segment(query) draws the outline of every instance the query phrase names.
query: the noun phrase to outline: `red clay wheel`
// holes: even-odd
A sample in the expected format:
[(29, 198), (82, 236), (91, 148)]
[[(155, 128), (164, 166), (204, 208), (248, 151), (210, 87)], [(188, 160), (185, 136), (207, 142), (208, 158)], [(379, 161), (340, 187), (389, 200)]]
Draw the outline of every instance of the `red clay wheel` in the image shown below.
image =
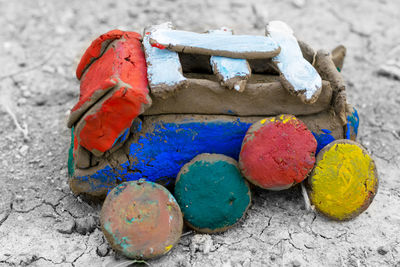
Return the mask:
[(239, 166), (244, 176), (252, 183), (264, 189), (277, 190), (287, 189), (294, 184), (299, 183), (305, 179), (314, 166), (317, 143), (311, 132), (307, 128), (304, 123), (291, 115), (281, 115), (276, 117), (262, 120), (253, 124), (247, 132), (242, 145), (239, 160)]

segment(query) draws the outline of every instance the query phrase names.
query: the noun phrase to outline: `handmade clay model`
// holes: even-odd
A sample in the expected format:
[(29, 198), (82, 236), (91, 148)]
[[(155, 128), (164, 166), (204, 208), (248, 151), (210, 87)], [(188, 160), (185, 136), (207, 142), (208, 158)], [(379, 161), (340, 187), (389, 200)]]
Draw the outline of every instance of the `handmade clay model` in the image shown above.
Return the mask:
[[(115, 250), (130, 258), (148, 259), (164, 255), (177, 243), (182, 231), (183, 217), (190, 227), (200, 232), (213, 233), (223, 231), (235, 225), (245, 214), (251, 202), (250, 188), (243, 175), (252, 183), (265, 189), (282, 190), (300, 182), (304, 198), (308, 200), (303, 181), (309, 176), (308, 192), (313, 206), (323, 214), (337, 220), (345, 220), (355, 217), (367, 208), (377, 191), (378, 181), (374, 162), (365, 150), (355, 142), (358, 133), (359, 119), (357, 111), (346, 102), (346, 86), (340, 73), (346, 51), (341, 45), (331, 53), (322, 50), (315, 52), (309, 45), (296, 39), (291, 28), (283, 22), (273, 21), (266, 26), (266, 36), (234, 35), (232, 30), (225, 28), (198, 33), (176, 30), (170, 22), (145, 28), (143, 37), (138, 33), (113, 30), (95, 39), (83, 56), (75, 73), (80, 82), (80, 95), (78, 103), (72, 108), (68, 121), (71, 132), (71, 142), (68, 163), (70, 189), (75, 193), (106, 199), (101, 212), (101, 227), (108, 241)], [(175, 198), (161, 185), (175, 184)]]
[(177, 242), (181, 236), (183, 224), (182, 214), (180, 209), (174, 198), (168, 190), (157, 184), (140, 180), (122, 183), (113, 189), (108, 195), (104, 202), (101, 213), (101, 227), (108, 241), (115, 250), (130, 258), (137, 259), (148, 259), (160, 256), (168, 252)]
[(210, 233), (221, 232), (231, 227), (239, 221), (244, 215), (251, 203), (251, 195), (249, 186), (241, 174), (236, 161), (232, 158), (219, 154), (209, 154), (205, 153), (197, 156), (188, 163), (184, 165), (177, 176), (174, 195), (182, 210), (184, 218), (188, 225), (199, 232)]
[(246, 133), (242, 146), (239, 158), (239, 165), (243, 175), (252, 183), (264, 189), (277, 190), (287, 189), (293, 185), (302, 182), (308, 175), (314, 166), (315, 160), (315, 154), (317, 146), (317, 141), (303, 122), (291, 115), (282, 115), (275, 117), (261, 120), (253, 124)]
[(319, 212), (335, 220), (347, 220), (355, 217), (367, 209), (377, 192), (378, 186), (378, 178), (375, 163), (367, 151), (359, 144), (350, 140), (337, 140), (328, 145), (320, 151), (317, 157), (316, 165), (308, 180), (310, 187), (309, 194), (311, 202)]
[[(92, 43), (85, 53), (77, 69), (77, 76), (81, 81), (81, 92), (79, 101), (72, 111), (67, 125), (72, 128), (71, 156), (69, 161), (70, 187), (74, 193), (102, 197), (119, 183), (141, 179), (166, 184), (173, 183), (182, 166), (201, 153), (212, 153), (223, 154), (238, 160), (243, 139), (250, 126), (255, 122), (282, 114), (292, 114), (302, 121), (313, 134), (318, 143), (318, 150), (336, 139), (353, 138), (357, 135), (358, 119), (353, 109), (346, 101), (344, 83), (331, 55), (322, 51), (316, 52), (304, 42), (296, 41), (288, 26), (280, 22), (271, 22), (267, 28), (268, 36), (233, 35), (229, 29), (211, 30), (201, 34), (175, 30), (170, 23), (147, 27), (141, 40), (140, 34), (115, 30), (101, 36)], [(296, 66), (296, 70), (305, 75), (290, 76), (293, 69), (286, 64)], [(337, 51), (336, 64), (342, 66), (343, 56)], [(287, 65), (280, 65), (280, 60)]]

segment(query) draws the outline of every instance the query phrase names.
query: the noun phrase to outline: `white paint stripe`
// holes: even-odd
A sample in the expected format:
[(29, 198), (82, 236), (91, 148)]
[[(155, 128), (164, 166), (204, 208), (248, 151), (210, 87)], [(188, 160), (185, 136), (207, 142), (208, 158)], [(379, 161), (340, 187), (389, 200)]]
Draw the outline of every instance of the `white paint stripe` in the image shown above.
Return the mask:
[(296, 39), (293, 34), (293, 30), (288, 25), (281, 21), (272, 21), (266, 25), (266, 35), (269, 36), (277, 42), (281, 48), (280, 54), (272, 58), (272, 60), (277, 66), (284, 77), (293, 87), (295, 91), (305, 91), (304, 94), (307, 100), (312, 99), (319, 91), (322, 86), (322, 82), (321, 78), (315, 69), (308, 61), (304, 59), (300, 48)]
[(147, 66), (147, 71), (148, 79), (150, 83), (150, 87), (160, 85), (174, 86), (187, 79), (182, 75), (182, 68), (179, 59), (178, 53), (166, 49), (162, 50), (151, 46), (150, 42), (150, 37), (151, 33), (160, 29), (172, 29), (172, 24), (168, 22), (158, 25), (152, 26), (147, 30), (150, 34), (145, 34), (143, 40), (143, 45), (145, 50)]
[(150, 38), (155, 42), (163, 45), (167, 47), (182, 46), (187, 47), (191, 47), (215, 52), (218, 51), (228, 52), (233, 54), (244, 53), (264, 53), (269, 54), (279, 49), (279, 47), (275, 41), (268, 37), (264, 36), (240, 35), (213, 35), (213, 38), (210, 38), (210, 35), (205, 33), (204, 34), (184, 31), (163, 29), (159, 29), (159, 30), (152, 32)]
[[(244, 59), (238, 59), (216, 56), (211, 56), (210, 61), (214, 74), (220, 74), (224, 82), (232, 78), (236, 77), (240, 77), (244, 79), (246, 76), (250, 75), (250, 69), (246, 60)], [(219, 30), (211, 30), (207, 32), (211, 35), (215, 35), (219, 34), (226, 35), (233, 35), (233, 30), (226, 28), (222, 28)], [(241, 89), (239, 84), (235, 84), (233, 88), (238, 91)]]

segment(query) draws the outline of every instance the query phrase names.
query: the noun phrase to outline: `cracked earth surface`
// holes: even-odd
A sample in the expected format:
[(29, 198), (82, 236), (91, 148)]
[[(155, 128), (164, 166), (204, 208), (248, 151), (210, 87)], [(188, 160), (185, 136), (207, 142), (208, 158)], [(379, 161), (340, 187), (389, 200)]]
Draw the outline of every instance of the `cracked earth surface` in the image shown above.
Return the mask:
[[(219, 235), (201, 235), (188, 232), (174, 249), (162, 258), (147, 262), (154, 266), (400, 266), (400, 181), (399, 177), (400, 127), (399, 113), (400, 109), (399, 80), (378, 75), (380, 66), (399, 55), (400, 47), (400, 1), (305, 1), (239, 1), (185, 1), (181, 0), (116, 2), (112, 1), (49, 1), (27, 0), (13, 1), (1, 0), (0, 5), (0, 100), (0, 152), (0, 266), (98, 266), (115, 263), (121, 258), (110, 249), (99, 228), (99, 211), (102, 204), (87, 202), (72, 195), (67, 184), (67, 154), (70, 133), (66, 127), (66, 113), (78, 98), (78, 83), (74, 76), (75, 67), (84, 50), (95, 37), (111, 29), (133, 30), (141, 32), (145, 26), (170, 20), (180, 29), (199, 31), (225, 26), (235, 29), (236, 33), (263, 34), (265, 22), (275, 19), (286, 21), (295, 31), (299, 39), (305, 40), (317, 49), (332, 49), (339, 44), (344, 44), (348, 50), (343, 73), (347, 86), (348, 99), (359, 111), (361, 121), (359, 141), (366, 146), (375, 158), (380, 176), (380, 186), (377, 196), (368, 210), (352, 221), (340, 223), (331, 221), (319, 215), (305, 211), (300, 188), (296, 187), (283, 192), (253, 191), (254, 201), (245, 219), (233, 229)], [(6, 105), (15, 113), (19, 122), (28, 126), (30, 139), (25, 140), (6, 110)]]

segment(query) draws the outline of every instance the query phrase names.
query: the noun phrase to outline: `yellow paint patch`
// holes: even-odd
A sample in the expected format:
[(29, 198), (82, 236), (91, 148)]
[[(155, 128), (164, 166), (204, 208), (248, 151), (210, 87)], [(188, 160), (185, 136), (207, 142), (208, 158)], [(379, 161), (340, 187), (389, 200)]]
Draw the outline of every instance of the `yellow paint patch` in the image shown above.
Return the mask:
[(262, 124), (264, 124), (266, 121), (266, 119), (264, 119), (259, 122)]
[(168, 245), (170, 246), (165, 247), (165, 251), (167, 252), (170, 251), (173, 246), (172, 245)]
[(356, 145), (350, 144), (335, 144), (328, 150), (324, 154), (322, 159), (318, 161), (311, 178), (312, 191), (310, 195), (312, 202), (318, 210), (329, 216), (340, 220), (349, 218), (353, 214), (358, 211), (376, 190), (377, 179), (375, 172), (375, 164), (368, 154), (364, 154), (363, 150)]
[(281, 122), (285, 124), (286, 123), (293, 120), (297, 120), (296, 119), (294, 116), (290, 115), (280, 115), (279, 118), (281, 121)]

